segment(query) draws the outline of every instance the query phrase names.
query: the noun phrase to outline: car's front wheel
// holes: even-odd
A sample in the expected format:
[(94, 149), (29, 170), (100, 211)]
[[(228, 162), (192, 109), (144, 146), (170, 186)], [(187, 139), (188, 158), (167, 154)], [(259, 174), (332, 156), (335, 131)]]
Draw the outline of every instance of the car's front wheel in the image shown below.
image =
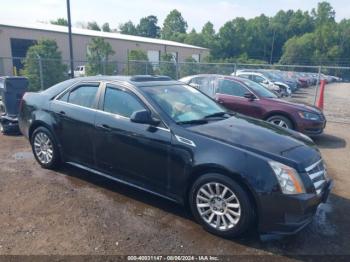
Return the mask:
[(273, 124), (283, 128), (289, 129), (293, 129), (293, 125), (291, 121), (288, 118), (281, 115), (275, 115), (270, 117), (269, 117), (266, 121)]
[(32, 150), (37, 161), (41, 166), (45, 168), (52, 169), (57, 168), (60, 163), (60, 158), (58, 150), (52, 135), (48, 129), (44, 127), (38, 127), (33, 133), (31, 139)]
[(201, 176), (193, 185), (189, 196), (190, 206), (193, 214), (197, 221), (208, 231), (219, 236), (233, 238), (231, 237), (236, 237), (247, 231), (253, 221), (254, 215), (254, 209), (247, 194), (238, 183), (226, 176), (219, 174), (212, 173)]

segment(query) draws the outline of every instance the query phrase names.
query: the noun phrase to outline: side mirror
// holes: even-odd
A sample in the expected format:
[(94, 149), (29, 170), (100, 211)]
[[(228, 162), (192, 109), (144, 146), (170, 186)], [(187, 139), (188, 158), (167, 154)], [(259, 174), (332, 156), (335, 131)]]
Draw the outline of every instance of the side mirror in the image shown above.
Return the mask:
[(268, 83), (269, 85), (269, 81), (265, 79), (265, 80), (262, 81), (262, 83), (267, 85)]
[(250, 101), (252, 101), (256, 99), (256, 96), (254, 94), (250, 93), (245, 93), (244, 96), (246, 98)]
[(141, 111), (136, 111), (131, 115), (130, 120), (135, 123), (145, 124), (154, 125), (158, 125), (160, 122), (160, 120), (153, 118), (150, 111), (146, 110), (139, 110)]

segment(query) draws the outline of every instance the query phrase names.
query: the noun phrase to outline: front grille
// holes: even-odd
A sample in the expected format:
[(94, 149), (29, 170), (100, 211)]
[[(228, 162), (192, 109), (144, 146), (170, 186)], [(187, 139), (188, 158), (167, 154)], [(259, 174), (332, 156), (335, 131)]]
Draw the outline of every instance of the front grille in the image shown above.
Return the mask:
[(327, 172), (326, 168), (322, 159), (317, 162), (311, 165), (305, 169), (311, 180), (312, 181), (315, 188), (317, 194), (319, 194), (323, 191), (322, 190), (326, 183), (327, 176)]

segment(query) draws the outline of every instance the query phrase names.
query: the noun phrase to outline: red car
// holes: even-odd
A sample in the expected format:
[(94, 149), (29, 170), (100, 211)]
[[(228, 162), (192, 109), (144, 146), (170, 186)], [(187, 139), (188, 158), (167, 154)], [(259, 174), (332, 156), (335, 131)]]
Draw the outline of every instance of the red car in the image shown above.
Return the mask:
[(308, 135), (318, 135), (322, 133), (325, 127), (326, 121), (324, 114), (316, 107), (286, 101), (278, 98), (278, 96), (264, 87), (250, 80), (231, 76), (211, 75), (194, 75), (179, 80), (197, 88), (208, 95), (214, 98), (225, 107), (233, 111), (264, 120), (282, 127), (292, 129)]

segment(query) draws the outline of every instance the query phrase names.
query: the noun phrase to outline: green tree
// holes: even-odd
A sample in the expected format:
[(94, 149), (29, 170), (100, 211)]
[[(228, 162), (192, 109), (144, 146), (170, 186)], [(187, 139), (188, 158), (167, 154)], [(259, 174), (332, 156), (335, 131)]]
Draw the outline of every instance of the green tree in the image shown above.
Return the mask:
[(214, 25), (210, 22), (208, 21), (203, 27), (201, 33), (203, 41), (200, 45), (201, 46), (209, 48), (213, 50), (217, 47), (217, 42), (216, 33), (214, 29)]
[(41, 40), (36, 44), (30, 47), (27, 52), (26, 56), (24, 60), (24, 64), (23, 75), (29, 79), (29, 87), (31, 91), (36, 91), (40, 90), (41, 86), (40, 81), (39, 58), (40, 57), (42, 64), (42, 69), (43, 83), (45, 89), (59, 82), (64, 80), (67, 76), (67, 66), (62, 63), (61, 53), (58, 49), (57, 43), (53, 40)]
[(316, 23), (317, 28), (318, 27), (324, 25), (324, 24), (335, 23), (335, 11), (329, 2), (324, 2), (326, 1), (318, 3), (317, 9), (313, 9), (311, 13)]
[(101, 29), (97, 23), (96, 21), (91, 21), (93, 22), (88, 22), (87, 27), (87, 29), (97, 31), (101, 31)]
[(220, 28), (219, 32), (218, 41), (219, 41), (218, 48), (218, 54), (219, 58), (225, 58), (234, 57), (244, 53), (247, 46), (247, 41), (249, 38), (247, 35), (247, 20), (244, 18), (235, 18), (235, 19), (224, 24), (224, 26)]
[(113, 74), (117, 67), (113, 64), (109, 63), (109, 57), (115, 53), (111, 45), (102, 38), (98, 37), (94, 37), (88, 45), (87, 52), (87, 58), (88, 62), (86, 67), (87, 75), (108, 74)]
[(178, 39), (180, 33), (181, 34), (185, 34), (188, 27), (187, 23), (178, 10), (174, 9), (167, 16), (164, 21), (163, 26), (162, 32), (161, 34), (163, 39), (174, 40), (174, 39)]
[(109, 23), (104, 23), (102, 26), (102, 31), (107, 32), (111, 32), (112, 31), (110, 27)]
[(55, 20), (51, 20), (50, 23), (55, 25), (68, 26), (68, 21), (64, 18), (58, 18)]
[(307, 33), (302, 36), (298, 37), (296, 36), (290, 39), (285, 43), (284, 47), (284, 51), (280, 61), (281, 64), (312, 64), (314, 61), (315, 39), (315, 35), (312, 33)]
[(130, 50), (128, 54), (128, 63), (125, 69), (124, 68), (124, 73), (130, 75), (143, 75), (147, 74), (152, 75), (153, 73), (153, 65), (149, 61), (146, 53), (142, 50)]
[(138, 35), (138, 33), (136, 27), (133, 23), (132, 21), (129, 21), (125, 23), (120, 25), (119, 27), (120, 33), (130, 35)]
[[(342, 20), (341, 20), (338, 27), (339, 41), (339, 48), (341, 48), (342, 52), (341, 56), (339, 57), (345, 58), (349, 58), (350, 56), (350, 19), (344, 19)], [(344, 66), (348, 65), (346, 63), (346, 60), (342, 59), (339, 62), (340, 65)]]
[(159, 38), (160, 36), (160, 27), (157, 25), (158, 21), (157, 17), (153, 15), (151, 15), (140, 19), (140, 21), (136, 29), (138, 35), (141, 36), (155, 38)]
[(160, 69), (160, 74), (163, 75), (168, 76), (174, 79), (177, 79), (177, 71), (176, 62), (175, 62), (172, 54), (168, 54), (166, 53), (161, 56), (161, 61), (159, 71)]
[(197, 33), (195, 29), (191, 29), (193, 30), (188, 34), (186, 34), (186, 36), (184, 40), (185, 43), (198, 46), (202, 45), (204, 41), (203, 35), (201, 33)]

